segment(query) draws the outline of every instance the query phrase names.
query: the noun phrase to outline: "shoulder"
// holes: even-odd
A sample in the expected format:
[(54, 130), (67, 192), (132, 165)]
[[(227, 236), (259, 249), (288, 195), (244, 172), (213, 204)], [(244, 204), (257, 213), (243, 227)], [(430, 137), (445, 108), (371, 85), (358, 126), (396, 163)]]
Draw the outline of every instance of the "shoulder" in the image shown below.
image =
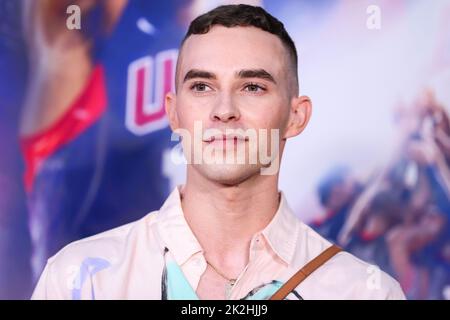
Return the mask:
[(48, 260), (49, 263), (57, 265), (60, 263), (69, 261), (78, 262), (86, 257), (101, 257), (113, 262), (122, 256), (123, 252), (136, 245), (136, 243), (145, 240), (148, 236), (149, 228), (154, 222), (157, 211), (149, 214), (139, 220), (83, 239), (71, 243), (66, 246)]
[(361, 260), (348, 252), (341, 252), (327, 262), (323, 266), (310, 276), (309, 282), (310, 284), (310, 293), (312, 298), (339, 299), (404, 299), (404, 295), (398, 282), (385, 272), (375, 265), (370, 264)]
[[(337, 254), (312, 273), (303, 283), (298, 286), (300, 295), (305, 299), (404, 299), (404, 295), (398, 282), (389, 275), (383, 271), (377, 266), (368, 263), (347, 252), (343, 251)], [(301, 229), (299, 242), (300, 246), (295, 258), (295, 263), (297, 270), (316, 257), (332, 244), (306, 225), (301, 222), (300, 229)]]
[(77, 291), (72, 287), (78, 282), (84, 282), (87, 275), (104, 274), (109, 277), (119, 275), (118, 270), (126, 269), (126, 266), (133, 257), (134, 253), (140, 250), (145, 250), (152, 251), (152, 248), (157, 249), (155, 242), (155, 238), (152, 233), (152, 226), (156, 220), (155, 218), (157, 211), (150, 213), (141, 219), (137, 221), (70, 243), (49, 259), (34, 291), (32, 298), (37, 299), (63, 299), (72, 298), (67, 295)]

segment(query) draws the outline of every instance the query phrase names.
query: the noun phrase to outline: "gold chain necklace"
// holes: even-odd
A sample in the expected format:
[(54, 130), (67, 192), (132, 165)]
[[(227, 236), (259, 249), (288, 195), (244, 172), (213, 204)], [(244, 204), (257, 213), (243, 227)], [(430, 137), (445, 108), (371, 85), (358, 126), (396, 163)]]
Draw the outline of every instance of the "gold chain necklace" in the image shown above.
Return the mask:
[(206, 263), (219, 275), (226, 280), (227, 280), (227, 282), (225, 286), (225, 296), (227, 300), (229, 299), (231, 292), (232, 289), (237, 280), (236, 278), (229, 278), (222, 273), (208, 261), (205, 258)]

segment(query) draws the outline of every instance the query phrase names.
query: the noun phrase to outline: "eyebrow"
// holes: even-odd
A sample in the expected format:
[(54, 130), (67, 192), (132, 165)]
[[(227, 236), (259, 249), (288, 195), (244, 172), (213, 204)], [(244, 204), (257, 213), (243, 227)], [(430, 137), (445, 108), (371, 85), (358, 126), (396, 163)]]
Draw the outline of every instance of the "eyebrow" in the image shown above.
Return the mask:
[(263, 69), (243, 69), (245, 70), (240, 70), (237, 74), (239, 78), (258, 78), (267, 80), (272, 82), (276, 85), (276, 82), (274, 78), (270, 73)]
[[(276, 84), (274, 77), (270, 73), (263, 69), (243, 69), (236, 73), (238, 78), (258, 78), (267, 80), (272, 82)], [(213, 73), (208, 71), (196, 69), (190, 69), (186, 74), (183, 79), (183, 83), (191, 79), (198, 78), (211, 79), (215, 80), (218, 77)]]
[(196, 78), (215, 79), (217, 78), (215, 74), (211, 72), (197, 69), (192, 69), (188, 71), (184, 77), (183, 82), (185, 82), (191, 79)]

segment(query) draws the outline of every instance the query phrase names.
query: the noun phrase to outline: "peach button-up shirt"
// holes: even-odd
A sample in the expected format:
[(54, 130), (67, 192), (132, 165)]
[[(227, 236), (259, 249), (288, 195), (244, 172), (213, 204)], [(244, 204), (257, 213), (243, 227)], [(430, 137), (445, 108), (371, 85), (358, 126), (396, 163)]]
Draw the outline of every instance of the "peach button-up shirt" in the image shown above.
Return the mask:
[[(159, 210), (148, 214), (140, 220), (94, 236), (71, 243), (49, 259), (31, 299), (198, 299), (196, 292), (201, 277), (207, 266), (201, 246), (186, 221), (181, 206), (179, 187), (176, 187)], [(229, 292), (229, 299), (267, 299), (299, 269), (332, 244), (298, 219), (289, 207), (282, 191), (279, 207), (271, 222), (260, 232), (256, 233), (251, 240), (249, 262)], [(397, 281), (375, 266), (366, 263), (346, 252), (340, 252), (312, 274), (285, 298), (288, 299), (404, 299), (404, 295)]]

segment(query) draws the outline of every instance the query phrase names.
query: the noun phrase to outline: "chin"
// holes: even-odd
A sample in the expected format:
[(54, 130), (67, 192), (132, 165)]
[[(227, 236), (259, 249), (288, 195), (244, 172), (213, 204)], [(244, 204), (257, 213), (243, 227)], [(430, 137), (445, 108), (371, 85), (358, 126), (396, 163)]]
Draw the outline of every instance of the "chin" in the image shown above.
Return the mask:
[(202, 175), (214, 182), (226, 185), (235, 185), (239, 184), (253, 176), (260, 173), (260, 166), (256, 165), (242, 164), (205, 164), (201, 165), (197, 165), (196, 168), (200, 173)]

